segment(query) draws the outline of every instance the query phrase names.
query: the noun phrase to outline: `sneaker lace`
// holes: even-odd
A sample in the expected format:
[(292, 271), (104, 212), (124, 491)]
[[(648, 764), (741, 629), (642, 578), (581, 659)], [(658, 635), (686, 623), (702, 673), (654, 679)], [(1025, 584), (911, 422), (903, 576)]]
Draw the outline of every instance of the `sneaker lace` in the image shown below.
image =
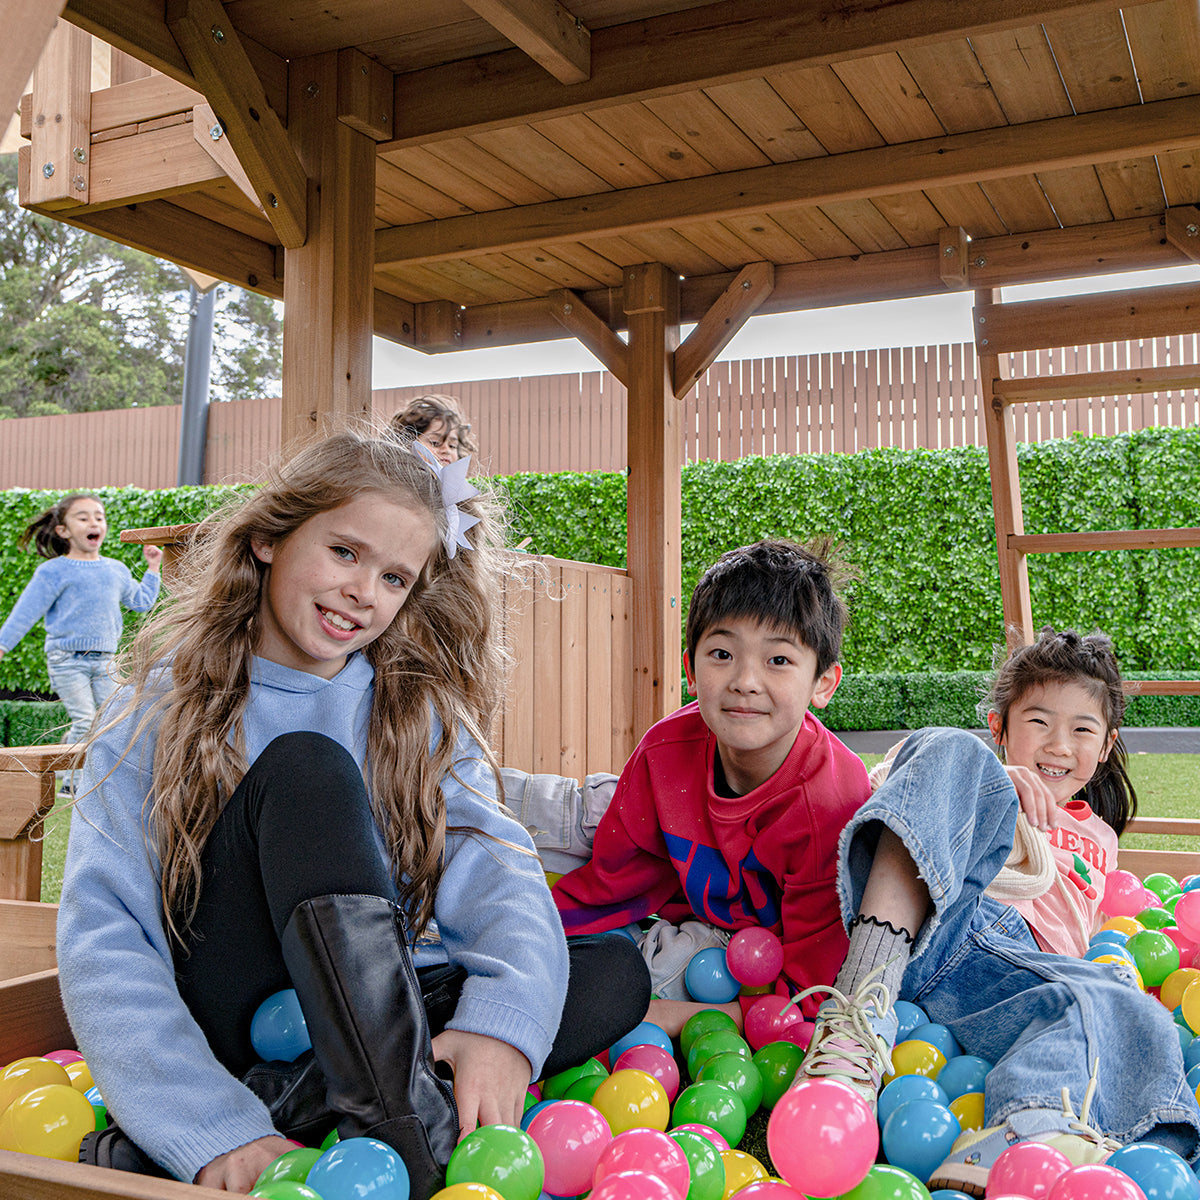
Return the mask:
[(1113, 1152), (1121, 1147), (1121, 1143), (1104, 1134), (1088, 1121), (1091, 1103), (1097, 1086), (1098, 1059), (1094, 1064), (1092, 1072), (1084, 1093), (1078, 1117), (1070, 1104), (1069, 1089), (1065, 1086), (1061, 1092), (1064, 1117), (1069, 1118), (1069, 1127), (1074, 1133), (1109, 1153)]
[(808, 996), (823, 995), (827, 997), (818, 1014), (818, 1032), (808, 1050), (804, 1065), (806, 1076), (847, 1076), (877, 1086), (881, 1076), (892, 1072), (890, 1047), (871, 1025), (867, 1009), (872, 1008), (879, 1017), (885, 1016), (890, 1007), (890, 992), (876, 977), (883, 972), (881, 967), (870, 973), (849, 997), (834, 986), (820, 985), (808, 988), (791, 998), (789, 1005), (797, 1005)]

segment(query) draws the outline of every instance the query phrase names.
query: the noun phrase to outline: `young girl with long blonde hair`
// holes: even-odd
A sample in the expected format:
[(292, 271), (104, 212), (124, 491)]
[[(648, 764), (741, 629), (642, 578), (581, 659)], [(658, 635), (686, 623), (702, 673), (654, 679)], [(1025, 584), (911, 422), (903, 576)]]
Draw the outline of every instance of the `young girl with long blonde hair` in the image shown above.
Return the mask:
[[(584, 1060), (636, 1024), (646, 1009), (648, 983), (637, 952), (621, 938), (575, 940), (569, 950), (528, 834), (503, 808), (486, 733), (501, 696), (503, 656), (498, 631), (499, 558), (490, 503), (465, 482), (466, 462), (439, 470), (394, 438), (342, 433), (306, 449), (247, 499), (200, 525), (168, 605), (144, 628), (123, 660), (125, 706), (89, 747), (71, 834), (59, 920), (58, 953), (64, 1003), (79, 1046), (114, 1119), (137, 1147), (177, 1178), (245, 1193), (269, 1161), (290, 1148), (283, 1135), (316, 1144), (335, 1123), (342, 1136), (370, 1135), (393, 1145), (405, 1160), (416, 1200), (432, 1194), (458, 1137), (483, 1122), (518, 1123), (529, 1081)], [(259, 1063), (250, 1041), (251, 1017), (264, 998), (289, 987), (297, 992), (313, 1047), (293, 1064)]]

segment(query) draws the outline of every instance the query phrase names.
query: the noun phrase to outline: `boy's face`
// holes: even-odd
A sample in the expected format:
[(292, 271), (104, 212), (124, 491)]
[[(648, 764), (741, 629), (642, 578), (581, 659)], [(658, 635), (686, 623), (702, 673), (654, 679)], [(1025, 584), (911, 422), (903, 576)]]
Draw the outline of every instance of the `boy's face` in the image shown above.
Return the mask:
[(726, 619), (706, 630), (697, 642), (693, 663), (684, 661), (690, 688), (697, 695), (701, 717), (716, 737), (727, 781), (741, 795), (764, 783), (783, 763), (794, 744), (809, 706), (825, 707), (841, 679), (841, 667), (835, 663), (818, 676), (816, 653), (793, 634), (746, 617)]

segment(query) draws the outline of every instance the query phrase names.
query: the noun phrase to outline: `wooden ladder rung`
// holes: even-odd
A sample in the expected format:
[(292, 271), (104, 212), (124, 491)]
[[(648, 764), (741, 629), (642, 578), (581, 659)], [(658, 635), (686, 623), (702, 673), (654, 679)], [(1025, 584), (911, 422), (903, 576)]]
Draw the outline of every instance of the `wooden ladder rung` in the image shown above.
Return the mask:
[(1045, 534), (1008, 534), (1006, 548), (1026, 553), (1052, 553), (1200, 547), (1200, 527), (1106, 531), (1091, 531)]
[(1005, 404), (1037, 403), (1061, 400), (1144, 394), (1159, 391), (1200, 389), (1200, 366), (1192, 363), (1157, 368), (1145, 367), (1128, 370), (1113, 370), (1051, 376), (1035, 376), (995, 379), (993, 385), (994, 396)]

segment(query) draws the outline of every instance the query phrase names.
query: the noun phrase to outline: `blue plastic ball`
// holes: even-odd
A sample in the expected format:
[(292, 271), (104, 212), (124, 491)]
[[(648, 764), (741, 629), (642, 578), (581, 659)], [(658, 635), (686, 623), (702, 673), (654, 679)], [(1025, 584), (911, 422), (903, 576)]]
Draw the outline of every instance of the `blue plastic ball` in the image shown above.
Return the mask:
[(902, 1075), (895, 1078), (885, 1085), (879, 1095), (877, 1103), (877, 1116), (881, 1127), (898, 1107), (904, 1104), (918, 1099), (933, 1101), (948, 1107), (949, 1099), (939, 1082), (924, 1076), (912, 1075)]
[(1200, 1036), (1194, 1036), (1190, 1041), (1184, 1052), (1184, 1058), (1185, 1070), (1190, 1068), (1200, 1063)]
[(341, 1140), (318, 1158), (309, 1171), (305, 1182), (325, 1200), (361, 1200), (368, 1196), (373, 1200), (409, 1200), (410, 1184), (407, 1168), (397, 1152), (380, 1140), (363, 1137), (354, 1137)]
[(1120, 930), (1115, 929), (1099, 930), (1089, 941), (1090, 946), (1106, 943), (1118, 945), (1123, 947), (1127, 942), (1130, 935)]
[(1200, 1086), (1200, 1064), (1196, 1064), (1189, 1068), (1185, 1074), (1185, 1081), (1187, 1085), (1194, 1093), (1196, 1088)]
[(974, 1200), (974, 1198), (963, 1192), (950, 1189), (938, 1189), (931, 1192), (931, 1200)]
[(275, 993), (262, 1002), (252, 1018), (250, 1035), (253, 1048), (263, 1061), (293, 1061), (302, 1053), (312, 1047), (304, 1016), (294, 989), (286, 989)]
[(962, 1054), (962, 1048), (948, 1028), (940, 1024), (928, 1022), (916, 1027), (907, 1034), (907, 1040), (921, 1040), (933, 1045), (941, 1052), (947, 1063), (952, 1059)]
[(1195, 1200), (1197, 1192), (1197, 1179), (1188, 1165), (1179, 1155), (1165, 1147), (1150, 1143), (1133, 1143), (1121, 1147), (1108, 1158), (1107, 1165), (1123, 1172), (1139, 1186), (1148, 1200)]
[(1091, 961), (1102, 955), (1118, 955), (1132, 962), (1132, 957), (1123, 944), (1112, 942), (1101, 942), (1090, 945), (1083, 955), (1084, 959)]
[(687, 990), (694, 1000), (706, 1004), (723, 1004), (731, 1001), (740, 993), (741, 985), (728, 970), (724, 949), (720, 947), (709, 947), (693, 955), (685, 971), (685, 983)]
[(552, 1104), (560, 1102), (554, 1099), (540, 1101), (530, 1106), (524, 1113), (520, 1122), (520, 1127), (523, 1131), (527, 1131), (529, 1124), (535, 1115)]
[(937, 1081), (951, 1101), (967, 1093), (984, 1091), (984, 1081), (993, 1064), (979, 1056), (962, 1054), (949, 1060), (938, 1074)]
[(905, 1040), (913, 1029), (928, 1022), (928, 1016), (919, 1006), (909, 1001), (898, 1000), (892, 1005), (899, 1022), (899, 1026), (895, 1039), (896, 1043)]
[(899, 1106), (888, 1118), (883, 1127), (881, 1144), (888, 1163), (908, 1171), (924, 1184), (936, 1169), (944, 1162), (961, 1131), (960, 1122), (946, 1106), (931, 1100), (911, 1100)]
[(657, 1024), (643, 1020), (640, 1024), (613, 1044), (609, 1050), (609, 1062), (613, 1065), (626, 1050), (639, 1045), (657, 1045), (673, 1056), (674, 1052), (670, 1036)]
[(1189, 1027), (1177, 1018), (1174, 1023), (1180, 1042), (1181, 1050), (1184, 1054), (1185, 1058), (1185, 1070), (1187, 1066), (1186, 1056), (1191, 1044), (1195, 1039)]

